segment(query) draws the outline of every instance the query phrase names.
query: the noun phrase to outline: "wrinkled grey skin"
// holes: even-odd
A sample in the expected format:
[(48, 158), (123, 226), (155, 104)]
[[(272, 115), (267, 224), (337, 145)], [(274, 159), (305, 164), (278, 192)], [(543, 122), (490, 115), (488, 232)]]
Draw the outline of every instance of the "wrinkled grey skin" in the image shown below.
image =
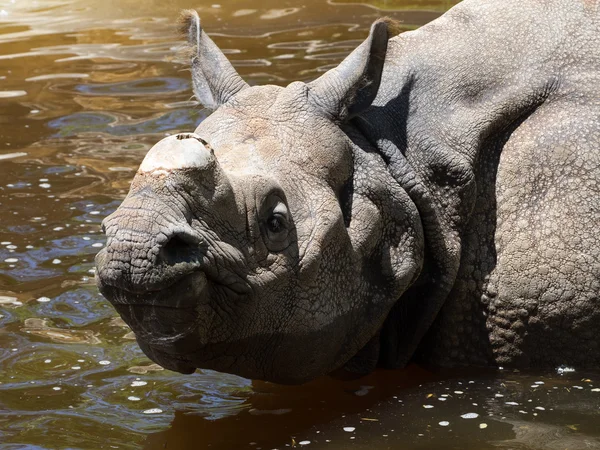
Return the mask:
[(466, 0), (431, 24), (390, 39), (388, 22), (375, 22), (368, 39), (337, 67), (311, 83), (295, 82), (284, 88), (273, 86), (248, 87), (204, 32), (195, 13), (186, 12), (185, 23), (192, 52), (192, 73), (196, 97), (214, 112), (191, 134), (166, 138), (149, 151), (122, 205), (104, 221), (108, 242), (96, 258), (98, 286), (133, 329), (145, 354), (163, 366), (186, 373), (202, 367), (283, 383), (299, 383), (342, 368), (364, 374), (378, 365), (400, 367), (415, 358), (443, 365), (600, 366), (600, 149), (600, 18), (597, 0)]

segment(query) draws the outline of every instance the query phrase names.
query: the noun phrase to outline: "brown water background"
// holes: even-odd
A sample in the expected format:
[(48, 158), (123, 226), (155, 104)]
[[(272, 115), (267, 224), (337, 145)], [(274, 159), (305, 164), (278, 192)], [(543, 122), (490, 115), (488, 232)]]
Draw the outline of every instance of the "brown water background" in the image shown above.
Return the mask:
[(192, 100), (188, 68), (178, 60), (175, 22), (180, 8), (197, 8), (207, 29), (250, 84), (286, 84), (296, 79), (311, 80), (338, 62), (365, 37), (370, 23), (382, 14), (395, 17), (407, 31), (434, 19), (456, 2), (437, 0), (384, 0), (361, 4), (307, 0), (300, 5), (285, 1), (215, 0), (215, 4), (183, 0), (1, 0), (0, 5), (0, 449), (239, 449), (305, 448), (434, 449), (559, 449), (600, 448), (600, 373), (521, 373), (433, 374), (415, 366), (405, 371), (379, 371), (361, 380), (347, 383), (324, 378), (302, 387), (281, 387), (208, 371), (185, 376), (162, 370), (144, 357), (128, 329), (93, 286), (93, 255), (104, 243), (98, 224), (123, 200), (132, 176), (147, 150), (164, 135), (193, 130), (206, 113)]

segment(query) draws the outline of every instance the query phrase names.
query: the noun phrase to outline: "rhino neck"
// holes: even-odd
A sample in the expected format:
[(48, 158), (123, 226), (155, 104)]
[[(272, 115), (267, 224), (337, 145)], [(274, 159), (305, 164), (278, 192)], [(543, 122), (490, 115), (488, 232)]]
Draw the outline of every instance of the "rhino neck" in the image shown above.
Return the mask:
[[(518, 58), (522, 53), (525, 60), (532, 57), (528, 52), (518, 50), (523, 45), (516, 36), (512, 46), (492, 35), (484, 43), (469, 34), (476, 33), (476, 27), (464, 28), (453, 18), (473, 6), (457, 7), (438, 24), (436, 20), (429, 26), (398, 36), (390, 41), (386, 64), (378, 96), (371, 108), (352, 123), (379, 152), (385, 161), (392, 176), (404, 188), (419, 210), (423, 226), (426, 250), (425, 267), (419, 280), (400, 300), (390, 314), (382, 332), (382, 362), (388, 366), (401, 366), (407, 363), (430, 327), (455, 283), (461, 259), (462, 237), (469, 223), (478, 192), (478, 167), (480, 158), (489, 158), (485, 150), (496, 146), (489, 144), (498, 140), (552, 96), (558, 87), (552, 66), (530, 71)], [(491, 65), (477, 63), (481, 58), (482, 45), (487, 46), (486, 51), (498, 56)], [(506, 48), (516, 49), (516, 53), (506, 52)]]

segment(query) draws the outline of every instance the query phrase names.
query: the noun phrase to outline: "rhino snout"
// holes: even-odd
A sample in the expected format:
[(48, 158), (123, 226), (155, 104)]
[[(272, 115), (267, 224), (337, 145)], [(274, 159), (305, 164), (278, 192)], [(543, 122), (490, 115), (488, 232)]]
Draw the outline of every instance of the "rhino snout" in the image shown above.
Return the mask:
[[(107, 245), (96, 257), (98, 283), (101, 289), (110, 287), (119, 289), (132, 294), (142, 294), (162, 290), (171, 286), (193, 272), (200, 270), (204, 252), (201, 238), (186, 225), (174, 225), (166, 229), (161, 229), (153, 233), (114, 225), (106, 226)], [(114, 301), (128, 303), (127, 296)], [(152, 223), (148, 217), (146, 224)]]

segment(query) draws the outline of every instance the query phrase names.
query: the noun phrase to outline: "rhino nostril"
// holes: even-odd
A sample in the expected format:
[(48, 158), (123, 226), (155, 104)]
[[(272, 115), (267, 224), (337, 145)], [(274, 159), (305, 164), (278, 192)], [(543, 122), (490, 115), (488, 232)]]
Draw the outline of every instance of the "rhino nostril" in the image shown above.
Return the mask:
[(199, 248), (198, 242), (190, 236), (179, 234), (175, 234), (164, 244), (160, 250), (160, 255), (161, 259), (171, 265), (184, 262), (193, 262), (197, 261)]

